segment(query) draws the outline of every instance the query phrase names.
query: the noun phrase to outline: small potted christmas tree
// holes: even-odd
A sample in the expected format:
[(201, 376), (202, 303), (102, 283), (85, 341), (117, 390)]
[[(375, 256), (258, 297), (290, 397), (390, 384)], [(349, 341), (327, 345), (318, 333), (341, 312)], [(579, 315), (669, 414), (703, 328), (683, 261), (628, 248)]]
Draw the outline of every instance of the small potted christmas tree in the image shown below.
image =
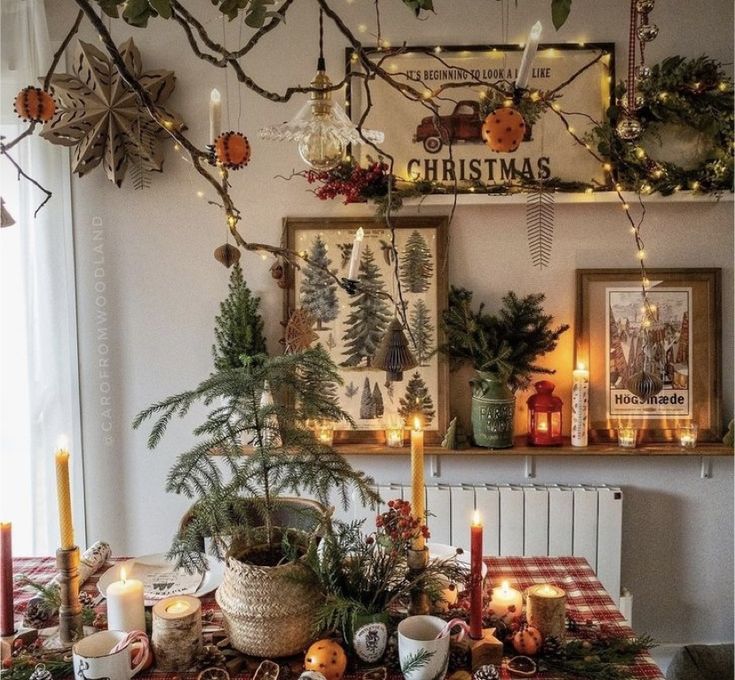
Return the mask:
[[(194, 388), (155, 403), (135, 417), (134, 428), (152, 418), (153, 424), (148, 447), (156, 447), (173, 417), (185, 415), (198, 402), (210, 409), (206, 419), (193, 431), (198, 441), (178, 456), (168, 476), (167, 490), (196, 499), (168, 554), (190, 569), (206, 569), (201, 551), (202, 537), (211, 537), (212, 553), (227, 560), (224, 583), (216, 593), (233, 646), (247, 654), (266, 657), (286, 656), (302, 650), (310, 640), (314, 614), (323, 596), (303, 559), (320, 526), (328, 522), (328, 516), (314, 516), (314, 511), (326, 505), (333, 490), (346, 502), (354, 489), (361, 503), (372, 506), (378, 499), (367, 476), (351, 467), (331, 446), (324, 446), (304, 424), (308, 419), (351, 420), (335, 401), (335, 386), (342, 382), (335, 366), (321, 345), (298, 354), (270, 357), (259, 351), (265, 348), (257, 300), (245, 293), (241, 273), (233, 272), (229, 295), (217, 320), (214, 373)], [(295, 504), (287, 495), (309, 495), (319, 503)], [(235, 348), (258, 353), (235, 356)]]
[(561, 334), (570, 328), (565, 324), (552, 328), (553, 317), (544, 313), (542, 303), (546, 297), (542, 294), (531, 294), (521, 298), (511, 291), (502, 300), (503, 305), (498, 315), (492, 315), (484, 311), (484, 302), (475, 312), (472, 308), (472, 292), (463, 288), (451, 287), (448, 307), (442, 318), (448, 342), (442, 348), (456, 364), (471, 363), (477, 374), (472, 382), (472, 417), (473, 437), (477, 445), (492, 448), (507, 448), (513, 446), (513, 427), (515, 403), (515, 390), (527, 388), (534, 373), (553, 374), (554, 370), (539, 366), (535, 363), (538, 357), (554, 350)]

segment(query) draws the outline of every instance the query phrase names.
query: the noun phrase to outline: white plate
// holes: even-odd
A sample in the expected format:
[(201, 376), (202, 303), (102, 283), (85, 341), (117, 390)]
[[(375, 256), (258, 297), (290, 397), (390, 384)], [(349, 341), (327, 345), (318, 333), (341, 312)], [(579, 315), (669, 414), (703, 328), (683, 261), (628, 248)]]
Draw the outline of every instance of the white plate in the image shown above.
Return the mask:
[[(463, 549), (463, 553), (459, 555), (456, 554), (456, 547), (445, 544), (427, 542), (427, 546), (429, 550), (429, 559), (447, 559), (456, 556), (458, 562), (470, 566), (470, 555), (469, 551)], [(483, 560), (482, 573), (483, 578), (486, 577), (488, 569), (486, 564)], [(458, 587), (460, 592), (464, 589), (460, 584)]]
[[(123, 567), (127, 573), (131, 573), (133, 565), (137, 562), (159, 567), (163, 567), (171, 564), (164, 554), (151, 554), (117, 563), (109, 569), (100, 577), (97, 586), (101, 595), (105, 597), (107, 588), (111, 583), (120, 580), (120, 571)], [(224, 563), (210, 556), (206, 557), (210, 569), (203, 576), (202, 581), (194, 596), (201, 597), (211, 592), (222, 584), (224, 573)], [(152, 606), (161, 598), (149, 598), (149, 593), (145, 593), (145, 606)]]

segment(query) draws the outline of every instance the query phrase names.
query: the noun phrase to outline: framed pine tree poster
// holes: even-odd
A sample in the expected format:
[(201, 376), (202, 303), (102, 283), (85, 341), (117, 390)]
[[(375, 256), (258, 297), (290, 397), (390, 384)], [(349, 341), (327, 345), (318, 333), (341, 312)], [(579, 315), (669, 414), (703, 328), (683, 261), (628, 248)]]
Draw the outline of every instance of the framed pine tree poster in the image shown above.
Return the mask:
[[(311, 330), (339, 367), (344, 383), (338, 390), (340, 406), (352, 416), (356, 427), (351, 428), (348, 423), (337, 424), (334, 442), (383, 444), (387, 424), (399, 418), (406, 421), (419, 414), (423, 421), (427, 444), (439, 444), (448, 424), (448, 364), (445, 356), (436, 350), (444, 342), (439, 320), (447, 301), (447, 220), (444, 216), (395, 217), (395, 251), (392, 244), (390, 229), (371, 218), (286, 218), (284, 222), (285, 237), (288, 248), (303, 252), (319, 267), (306, 265), (294, 271), (284, 297), (284, 316), (287, 321), (296, 309), (307, 313), (312, 319)], [(375, 354), (399, 307), (403, 309), (408, 328), (406, 335), (417, 366), (404, 372), (402, 381), (388, 381), (386, 372), (373, 366)], [(364, 234), (360, 256), (357, 291), (351, 296), (321, 267), (325, 267), (339, 278), (347, 278), (355, 235), (361, 227)]]

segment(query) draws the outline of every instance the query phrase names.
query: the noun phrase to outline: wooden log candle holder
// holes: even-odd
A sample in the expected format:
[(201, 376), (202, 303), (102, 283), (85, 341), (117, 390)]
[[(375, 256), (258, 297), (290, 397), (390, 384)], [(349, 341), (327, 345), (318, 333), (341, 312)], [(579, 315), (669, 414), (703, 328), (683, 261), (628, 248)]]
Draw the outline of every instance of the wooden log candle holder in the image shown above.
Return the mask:
[(551, 584), (542, 584), (529, 587), (526, 592), (526, 614), (529, 625), (538, 629), (545, 640), (550, 635), (562, 641), (565, 637), (566, 625), (566, 594), (564, 590)]
[(157, 669), (165, 671), (182, 671), (192, 667), (202, 648), (202, 618), (201, 603), (196, 597), (182, 595), (167, 598), (155, 604), (152, 611), (152, 636), (151, 640)]
[(56, 553), (56, 561), (58, 572), (58, 581), (60, 592), (59, 623), (59, 638), (62, 644), (70, 645), (83, 637), (82, 609), (79, 597), (80, 582), (79, 573), (80, 555), (78, 546), (66, 549), (58, 549)]

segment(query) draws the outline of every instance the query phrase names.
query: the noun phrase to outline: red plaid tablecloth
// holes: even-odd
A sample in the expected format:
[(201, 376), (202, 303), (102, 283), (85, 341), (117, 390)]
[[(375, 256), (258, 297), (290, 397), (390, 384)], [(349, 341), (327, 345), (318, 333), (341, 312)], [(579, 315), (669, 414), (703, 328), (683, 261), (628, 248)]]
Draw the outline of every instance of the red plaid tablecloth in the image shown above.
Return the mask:
[[(519, 591), (537, 583), (551, 583), (564, 589), (567, 594), (567, 610), (572, 619), (581, 624), (591, 620), (605, 626), (612, 632), (617, 632), (622, 636), (631, 636), (633, 632), (624, 622), (623, 617), (587, 562), (583, 558), (573, 557), (486, 557), (489, 577), (486, 581), (487, 588), (506, 580)], [(35, 581), (47, 582), (55, 573), (54, 559), (50, 557), (40, 558), (15, 558), (14, 563), (14, 574), (25, 574)], [(640, 654), (631, 669), (631, 675), (637, 680), (663, 680), (664, 676), (648, 654)], [(15, 598), (16, 617), (20, 619), (32, 592), (16, 587)], [(170, 680), (182, 674), (151, 672), (136, 676), (142, 680)], [(202, 598), (203, 611), (214, 611), (215, 620), (219, 620), (220, 614), (212, 594)], [(544, 680), (565, 680), (564, 676), (551, 673), (540, 673), (537, 677)], [(83, 586), (86, 591), (97, 594), (96, 583), (98, 577), (94, 577)]]

